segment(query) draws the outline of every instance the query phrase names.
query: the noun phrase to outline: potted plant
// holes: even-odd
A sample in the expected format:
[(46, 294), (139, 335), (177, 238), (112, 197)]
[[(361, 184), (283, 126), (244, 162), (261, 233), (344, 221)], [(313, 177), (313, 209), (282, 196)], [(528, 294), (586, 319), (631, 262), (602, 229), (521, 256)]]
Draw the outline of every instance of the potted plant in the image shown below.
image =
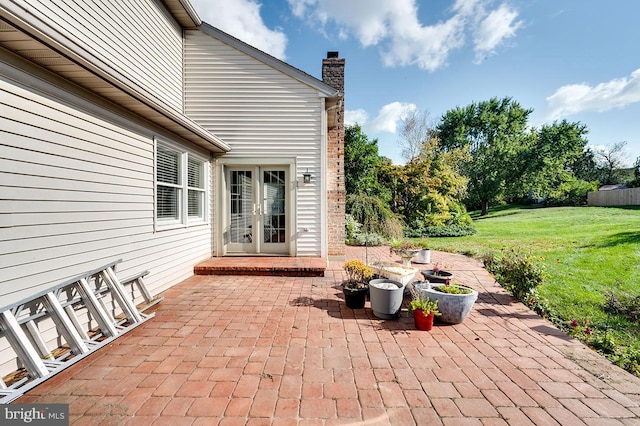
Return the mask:
[(348, 279), (342, 283), (342, 287), (347, 307), (354, 309), (360, 309), (364, 308), (366, 297), (368, 290), (368, 281), (373, 277), (373, 268), (365, 264), (362, 260), (357, 259), (353, 259), (346, 262), (343, 266), (343, 268), (347, 274)]
[(430, 251), (429, 246), (428, 240), (426, 237), (422, 237), (416, 244), (421, 248), (414, 254), (412, 261), (416, 263), (424, 264), (431, 263)]
[(431, 283), (441, 283), (445, 284), (453, 279), (453, 273), (442, 269), (439, 266), (439, 264), (435, 264), (432, 269), (424, 270), (420, 271), (424, 278)]
[(422, 246), (410, 240), (404, 239), (390, 239), (389, 242), (390, 252), (399, 256), (403, 260), (403, 265), (407, 267), (411, 267), (411, 260), (416, 253), (422, 250)]
[(412, 290), (412, 299), (409, 305), (409, 313), (413, 313), (415, 327), (420, 330), (430, 331), (432, 329), (435, 316), (440, 316), (441, 314), (438, 309), (438, 300), (433, 301), (429, 298), (424, 296), (419, 292), (413, 289)]
[(395, 319), (399, 318), (404, 295), (405, 285), (398, 281), (387, 278), (380, 278), (378, 279), (372, 279), (369, 283), (369, 287), (371, 307), (375, 316), (382, 319)]
[(478, 292), (470, 287), (459, 284), (446, 283), (442, 284), (434, 284), (427, 282), (418, 282), (413, 284), (414, 289), (423, 297), (438, 302), (438, 309), (441, 314), (437, 321), (449, 324), (457, 324), (463, 322), (470, 312), (478, 296)]

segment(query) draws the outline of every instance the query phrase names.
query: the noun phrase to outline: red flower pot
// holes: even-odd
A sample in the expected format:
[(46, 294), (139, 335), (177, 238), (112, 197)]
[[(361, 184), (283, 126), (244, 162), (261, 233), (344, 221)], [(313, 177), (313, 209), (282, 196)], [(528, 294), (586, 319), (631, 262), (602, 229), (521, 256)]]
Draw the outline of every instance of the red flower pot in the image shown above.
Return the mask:
[(432, 329), (434, 320), (434, 313), (432, 312), (425, 316), (422, 310), (417, 310), (417, 309), (413, 311), (415, 327), (420, 330), (430, 331)]

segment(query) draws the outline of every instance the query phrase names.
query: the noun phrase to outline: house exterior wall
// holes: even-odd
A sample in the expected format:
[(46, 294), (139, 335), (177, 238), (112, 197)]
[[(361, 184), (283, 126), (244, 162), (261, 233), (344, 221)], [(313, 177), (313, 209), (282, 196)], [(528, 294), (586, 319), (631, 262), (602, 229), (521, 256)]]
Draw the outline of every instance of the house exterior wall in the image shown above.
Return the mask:
[[(296, 206), (294, 232), (297, 236), (295, 256), (322, 256), (322, 248), (326, 243), (322, 227), (322, 196), (321, 177), (323, 152), (326, 148), (326, 132), (323, 128), (324, 103), (317, 90), (279, 71), (201, 31), (186, 30), (185, 35), (185, 113), (196, 122), (232, 146), (232, 151), (224, 155), (225, 161), (242, 158), (271, 159), (277, 158), (288, 159), (295, 158), (295, 176), (291, 176), (295, 186)], [(302, 174), (308, 171), (312, 176), (312, 183), (302, 184)], [(219, 198), (225, 194), (215, 194)]]
[[(146, 270), (151, 271), (145, 282), (153, 296), (193, 274), (193, 265), (211, 256), (211, 224), (157, 231), (154, 227), (154, 145), (157, 138), (178, 144), (207, 158), (209, 154), (183, 144), (173, 136), (65, 81), (0, 50), (0, 212), (0, 305), (5, 306), (118, 259), (124, 260), (117, 268), (118, 276), (125, 277)], [(0, 372), (12, 371), (16, 367), (11, 351), (0, 340)]]
[(118, 80), (133, 89), (178, 111), (182, 111), (182, 29), (157, 0), (76, 0), (71, 2), (40, 0), (6, 0), (0, 6), (15, 17), (29, 24), (35, 34), (39, 33), (53, 42), (56, 48), (63, 48), (83, 62)]

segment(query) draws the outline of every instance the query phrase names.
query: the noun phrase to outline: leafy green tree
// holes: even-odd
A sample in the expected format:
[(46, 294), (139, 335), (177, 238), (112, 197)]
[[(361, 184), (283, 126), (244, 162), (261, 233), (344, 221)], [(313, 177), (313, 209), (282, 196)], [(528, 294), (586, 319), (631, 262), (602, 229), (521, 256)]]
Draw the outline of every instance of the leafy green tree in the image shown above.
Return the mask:
[(404, 165), (395, 165), (388, 162), (382, 164), (380, 179), (387, 187), (391, 193), (391, 207), (394, 212), (402, 216), (406, 225), (413, 227), (440, 226), (448, 224), (458, 224), (466, 222), (464, 216), (466, 212), (460, 201), (466, 190), (467, 181), (457, 170), (457, 165), (461, 160), (466, 159), (464, 155), (465, 150), (457, 149), (446, 152), (442, 150), (438, 140), (434, 138), (428, 138), (420, 148), (420, 153)]
[(348, 194), (346, 198), (346, 210), (362, 227), (361, 231), (365, 234), (377, 234), (387, 238), (396, 238), (402, 236), (402, 222), (398, 216), (392, 212), (388, 204), (384, 202), (378, 197), (370, 196), (362, 192), (355, 194)]
[(579, 157), (569, 165), (569, 169), (577, 179), (589, 182), (597, 181), (599, 178), (599, 171), (595, 159), (595, 155), (593, 151), (590, 147), (586, 146), (583, 151), (581, 156)]
[(389, 206), (390, 195), (389, 190), (380, 183), (378, 177), (382, 164), (386, 160), (378, 154), (377, 139), (369, 140), (368, 136), (362, 132), (361, 126), (357, 125), (345, 126), (345, 153), (344, 158), (346, 201), (346, 212), (362, 226), (361, 231), (365, 234), (375, 233), (387, 237), (397, 237), (402, 231), (401, 221)]
[(524, 171), (521, 178), (514, 181), (516, 184), (512, 191), (512, 195), (519, 196), (527, 195), (539, 198), (546, 198), (552, 192), (557, 192), (558, 187), (565, 186), (569, 182), (573, 182), (572, 187), (580, 182), (572, 169), (578, 161), (585, 161), (585, 150), (588, 142), (585, 137), (588, 132), (587, 127), (579, 122), (571, 123), (564, 121), (543, 125), (540, 129), (533, 133), (526, 148), (520, 151), (521, 157), (519, 169)]
[(532, 109), (525, 109), (509, 97), (503, 99), (493, 98), (487, 101), (473, 103), (464, 108), (458, 107), (445, 113), (436, 127), (436, 135), (440, 139), (445, 150), (467, 147), (471, 158), (461, 164), (462, 173), (469, 179), (469, 193), (479, 200), (482, 216), (488, 214), (490, 203), (505, 196), (507, 184), (522, 175), (520, 156), (520, 151), (530, 143), (527, 139), (531, 137), (527, 127), (528, 116), (532, 113)]
[(634, 176), (633, 180), (629, 182), (628, 186), (633, 187), (640, 187), (640, 157), (637, 157), (634, 163), (633, 168), (633, 176)]
[(344, 160), (345, 182), (346, 194), (354, 194), (363, 193), (372, 196), (378, 197), (387, 202), (390, 197), (389, 192), (378, 182), (378, 174), (384, 158), (378, 154), (378, 139), (369, 140), (367, 135), (362, 132), (361, 125), (356, 125), (345, 126)]

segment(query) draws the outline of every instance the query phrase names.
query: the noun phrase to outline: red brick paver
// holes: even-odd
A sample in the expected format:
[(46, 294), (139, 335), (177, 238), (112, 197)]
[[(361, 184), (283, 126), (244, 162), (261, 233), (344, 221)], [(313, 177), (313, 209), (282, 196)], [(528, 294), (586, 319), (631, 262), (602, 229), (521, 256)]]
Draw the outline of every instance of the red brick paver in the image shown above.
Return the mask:
[[(454, 272), (456, 280), (479, 290), (479, 298), (466, 322), (454, 326), (436, 325), (431, 332), (414, 330), (413, 320), (405, 315), (397, 320), (377, 320), (368, 305), (362, 310), (346, 309), (339, 286), (344, 277), (340, 262), (331, 262), (324, 277), (195, 276), (164, 292), (164, 301), (156, 307), (156, 317), (19, 398), (16, 403), (69, 403), (72, 424), (173, 425), (191, 424), (322, 425), (346, 424), (389, 425), (457, 425), (640, 424), (640, 380), (614, 366), (510, 297), (486, 272), (478, 262), (465, 256), (434, 252), (431, 260)], [(390, 258), (386, 248), (368, 248), (369, 260)], [(364, 249), (348, 248), (348, 258), (364, 258)]]

